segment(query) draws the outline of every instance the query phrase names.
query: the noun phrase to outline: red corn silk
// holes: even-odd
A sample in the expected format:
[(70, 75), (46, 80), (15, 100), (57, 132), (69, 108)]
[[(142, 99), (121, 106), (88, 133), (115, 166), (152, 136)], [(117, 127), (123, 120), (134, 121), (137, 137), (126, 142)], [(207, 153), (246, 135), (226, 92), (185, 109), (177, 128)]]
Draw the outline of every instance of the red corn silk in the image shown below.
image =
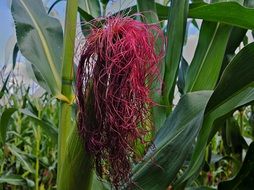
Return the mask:
[(164, 41), (163, 33), (158, 26), (145, 24), (129, 17), (114, 16), (116, 17), (108, 17), (103, 20), (98, 20), (98, 23), (93, 23), (93, 26), (82, 48), (77, 73), (76, 83), (77, 95), (77, 102), (79, 110), (78, 115), (78, 127), (79, 133), (84, 141), (86, 152), (94, 156), (96, 169), (97, 173), (100, 177), (105, 178), (117, 187), (130, 180), (131, 164), (135, 156), (134, 146), (137, 141), (147, 143), (144, 138), (149, 131), (147, 125), (149, 111), (154, 104), (149, 96), (152, 84), (159, 76), (160, 61), (164, 54), (163, 47), (156, 47), (157, 40)]

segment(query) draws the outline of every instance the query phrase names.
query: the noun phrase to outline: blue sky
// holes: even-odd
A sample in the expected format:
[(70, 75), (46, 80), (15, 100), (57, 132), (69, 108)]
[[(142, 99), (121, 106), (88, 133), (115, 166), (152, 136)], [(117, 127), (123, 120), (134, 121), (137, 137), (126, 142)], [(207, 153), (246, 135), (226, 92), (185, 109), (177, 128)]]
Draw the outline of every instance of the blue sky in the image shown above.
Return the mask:
[(4, 60), (5, 46), (7, 42), (8, 39), (13, 35), (14, 31), (14, 26), (11, 14), (10, 9), (9, 1), (7, 0), (1, 0), (0, 3), (0, 18), (3, 18), (1, 19), (0, 36), (0, 66), (1, 68), (4, 63)]

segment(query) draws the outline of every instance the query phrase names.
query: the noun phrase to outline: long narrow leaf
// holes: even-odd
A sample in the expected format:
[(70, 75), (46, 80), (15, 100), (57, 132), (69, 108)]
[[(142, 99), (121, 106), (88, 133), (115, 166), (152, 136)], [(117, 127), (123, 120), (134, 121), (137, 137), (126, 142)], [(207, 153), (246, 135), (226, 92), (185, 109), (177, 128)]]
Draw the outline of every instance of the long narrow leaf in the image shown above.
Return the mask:
[(101, 13), (101, 9), (99, 0), (78, 0), (79, 6), (79, 8), (91, 15), (92, 17), (96, 18), (100, 16), (102, 16)]
[(227, 67), (224, 72), (221, 79), (218, 84), (208, 103), (206, 110), (206, 114), (203, 126), (199, 134), (196, 146), (188, 169), (182, 177), (178, 180), (177, 184), (183, 183), (198, 172), (202, 165), (204, 157), (206, 145), (208, 141), (210, 133), (212, 130), (213, 124), (215, 120), (235, 110), (236, 108), (251, 102), (254, 101), (254, 88), (252, 87), (254, 80), (254, 66), (253, 62), (254, 58), (254, 43), (247, 46), (240, 51), (233, 59)]
[[(225, 70), (221, 79), (214, 93), (209, 101), (207, 112), (209, 112), (216, 107), (220, 106), (224, 102), (235, 94), (236, 94), (240, 91), (245, 88), (249, 85), (253, 84), (254, 80), (254, 63), (253, 65), (254, 59), (254, 43), (251, 43), (242, 49), (233, 59), (230, 64)], [(233, 85), (228, 85), (230, 84), (235, 84)]]
[(1, 116), (0, 123), (0, 127), (1, 141), (0, 141), (3, 145), (5, 143), (7, 130), (8, 130), (8, 126), (10, 119), (12, 115), (16, 110), (15, 108), (7, 108), (9, 109), (5, 109), (2, 114)]
[(47, 15), (42, 3), (41, 0), (37, 1), (31, 0), (13, 0), (12, 3), (12, 13), (15, 23), (18, 46), (22, 54), (39, 70), (46, 82), (52, 94), (56, 96), (61, 99), (65, 99), (61, 94), (61, 58), (63, 38), (62, 29), (59, 21), (56, 19)]
[[(26, 116), (34, 121), (34, 122), (42, 127), (42, 131), (51, 138), (54, 143), (57, 143), (58, 130), (57, 129), (52, 123), (46, 120), (43, 120), (39, 118), (34, 114), (28, 110), (24, 109), (20, 109), (19, 111)], [(18, 111), (18, 109), (16, 108), (7, 108), (2, 114), (0, 122), (0, 128), (1, 138), (1, 142), (4, 143), (6, 138), (6, 135), (8, 127), (9, 122), (14, 112)]]
[(25, 178), (24, 180), (21, 176), (17, 175), (3, 175), (5, 176), (1, 176), (0, 179), (0, 184), (5, 183), (13, 185), (17, 185), (24, 186), (26, 183)]
[(181, 94), (184, 94), (184, 90), (186, 83), (186, 77), (189, 67), (189, 66), (186, 60), (182, 57), (181, 64), (180, 62), (178, 76), (177, 85), (178, 89)]
[(26, 156), (21, 153), (21, 149), (20, 151), (16, 146), (12, 144), (8, 144), (8, 146), (7, 144), (8, 148), (13, 155), (17, 157), (16, 158), (20, 161), (24, 168), (25, 169), (29, 172), (31, 173), (35, 173), (35, 169), (33, 168), (31, 163), (30, 163), (26, 157)]
[(156, 5), (154, 0), (147, 1), (143, 0), (137, 0), (137, 3), (138, 11), (145, 16), (144, 18), (147, 23), (157, 23), (159, 22), (157, 14)]
[(247, 31), (248, 30), (237, 27), (233, 27), (231, 31), (230, 35), (226, 49), (221, 68), (220, 77), (222, 74), (222, 73), (228, 64), (229, 64), (231, 56), (234, 56), (236, 50), (240, 45), (240, 44), (243, 40), (246, 34)]
[(34, 122), (35, 124), (40, 125), (43, 132), (50, 137), (53, 142), (53, 143), (57, 143), (58, 130), (57, 130), (56, 126), (52, 123), (46, 120), (41, 119), (31, 112), (29, 110), (25, 109), (20, 109), (19, 111), (22, 113)]
[(167, 36), (168, 40), (165, 61), (165, 72), (164, 76), (163, 83), (162, 95), (164, 99), (164, 104), (169, 107), (168, 113), (169, 113), (171, 109), (173, 96), (175, 88), (176, 79), (182, 53), (182, 49), (184, 41), (186, 26), (188, 9), (189, 7), (189, 1), (187, 0), (177, 1), (179, 0), (174, 0), (172, 1), (171, 2), (171, 7), (169, 8), (170, 12), (168, 19), (168, 27)]
[[(188, 16), (190, 18), (203, 19), (207, 21), (218, 22), (235, 26), (247, 29), (254, 29), (254, 23), (251, 21), (254, 20), (254, 9), (243, 6), (236, 2), (222, 2), (220, 3), (209, 4), (203, 3), (194, 3), (190, 4)], [(158, 14), (160, 20), (166, 20), (167, 18), (168, 12), (168, 8), (165, 6), (158, 4), (156, 5)]]
[(212, 92), (210, 91), (204, 91), (202, 92), (197, 92), (188, 94), (184, 96), (180, 99), (179, 103), (174, 110), (167, 120), (164, 125), (159, 131), (154, 141), (154, 148), (149, 151), (145, 158), (145, 161), (139, 164), (134, 168), (132, 177), (134, 184), (133, 186), (140, 187), (144, 189), (159, 190), (164, 190), (172, 183), (176, 176), (184, 161), (189, 154), (194, 140), (201, 126), (203, 118), (203, 114), (207, 103)]
[(210, 90), (214, 89), (218, 79), (222, 64), (226, 47), (229, 37), (231, 31), (231, 27), (226, 25), (208, 22), (203, 22), (201, 28), (198, 45), (187, 75), (185, 92), (189, 92), (201, 90)]
[(79, 136), (77, 131), (76, 128), (73, 128), (68, 139), (65, 141), (69, 142), (67, 144), (65, 158), (63, 161), (63, 166), (65, 166), (63, 171), (59, 176), (61, 180), (62, 184), (60, 184), (61, 189), (69, 190), (70, 189), (77, 189), (82, 187), (86, 187), (82, 189), (85, 189), (90, 190), (92, 185), (93, 171), (92, 173), (93, 163), (92, 158), (90, 155), (86, 154), (83, 145), (82, 141)]
[[(243, 6), (236, 2), (223, 2), (211, 4), (209, 4), (202, 2), (203, 3), (197, 2), (199, 3), (194, 3), (190, 4), (189, 9), (188, 16), (189, 18), (202, 19), (213, 22), (218, 22), (242, 28), (254, 30), (254, 23), (251, 21), (254, 20), (254, 9)], [(167, 20), (170, 10), (169, 12), (168, 6), (164, 6), (160, 4), (156, 3), (157, 15), (158, 13), (159, 20)], [(132, 6), (132, 7), (126, 9), (121, 12), (126, 12), (130, 14), (132, 14), (136, 12), (137, 8), (136, 6)]]
[(8, 88), (6, 88), (10, 77), (11, 73), (9, 73), (4, 82), (2, 87), (0, 91), (0, 100), (4, 95), (4, 94), (7, 89)]
[[(254, 23), (251, 21), (254, 20), (254, 9), (248, 8), (243, 6), (236, 2), (220, 2), (222, 3), (206, 4), (200, 4), (200, 6), (194, 7), (189, 11), (189, 17), (207, 20), (208, 21), (219, 22), (244, 28), (249, 29), (254, 29)], [(227, 14), (230, 13), (232, 14)]]
[(88, 24), (86, 23), (96, 18), (102, 16), (102, 11), (101, 9), (99, 0), (78, 0), (79, 5), (78, 10), (80, 14), (80, 19), (82, 31), (85, 36), (89, 33), (89, 30), (91, 26)]

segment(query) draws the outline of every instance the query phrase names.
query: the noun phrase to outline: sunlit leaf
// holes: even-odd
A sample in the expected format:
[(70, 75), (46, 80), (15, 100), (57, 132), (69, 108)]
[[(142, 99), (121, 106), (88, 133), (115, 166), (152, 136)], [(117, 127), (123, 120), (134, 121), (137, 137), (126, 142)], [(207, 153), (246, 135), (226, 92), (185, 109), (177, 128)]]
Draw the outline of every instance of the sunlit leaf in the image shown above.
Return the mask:
[(102, 16), (101, 13), (100, 3), (99, 0), (78, 0), (79, 4), (79, 8), (80, 8), (84, 11), (89, 14), (93, 17), (96, 18), (100, 16)]
[(169, 107), (167, 111), (167, 113), (169, 113), (171, 109), (174, 93), (177, 75), (182, 54), (182, 50), (184, 42), (185, 36), (187, 17), (187, 15), (189, 7), (189, 1), (187, 0), (177, 1), (179, 0), (174, 0), (172, 1), (171, 2), (171, 7), (167, 8), (170, 10), (170, 14), (168, 16), (167, 40), (167, 46), (165, 60), (165, 72), (163, 81), (163, 85), (162, 94), (164, 101), (163, 100), (164, 105)]
[(223, 24), (219, 24), (210, 22), (203, 22), (200, 31), (199, 40), (195, 54), (188, 71), (186, 79), (186, 85), (185, 92), (188, 92), (202, 90), (213, 90), (218, 80), (219, 75), (227, 44), (231, 30), (231, 27)]
[(18, 46), (22, 54), (39, 70), (52, 94), (60, 98), (63, 98), (61, 94), (61, 72), (62, 68), (61, 64), (63, 36), (62, 28), (60, 22), (56, 19), (52, 17), (48, 16), (45, 10), (41, 1), (25, 0), (13, 0), (12, 3), (12, 13), (15, 23)]

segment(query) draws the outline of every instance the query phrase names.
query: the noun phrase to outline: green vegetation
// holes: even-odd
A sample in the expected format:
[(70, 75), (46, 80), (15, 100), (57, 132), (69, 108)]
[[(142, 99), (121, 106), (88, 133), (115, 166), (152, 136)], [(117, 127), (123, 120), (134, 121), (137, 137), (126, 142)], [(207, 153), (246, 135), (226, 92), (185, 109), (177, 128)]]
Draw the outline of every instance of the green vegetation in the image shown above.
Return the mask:
[[(234, 189), (247, 190), (254, 187), (254, 142), (254, 87), (254, 41), (247, 38), (247, 33), (253, 37), (254, 23), (254, 5), (252, 0), (238, 0), (232, 1), (214, 0), (209, 4), (199, 0), (194, 1), (182, 0), (161, 1), (157, 3), (153, 0), (138, 0), (134, 6), (121, 11), (127, 15), (139, 12), (144, 13), (145, 17), (144, 22), (160, 24), (167, 38), (166, 55), (162, 63), (161, 76), (163, 87), (152, 94), (153, 99), (161, 105), (153, 108), (152, 116), (155, 126), (153, 141), (154, 149), (147, 152), (142, 161), (132, 165), (132, 184), (131, 189), (157, 190), (175, 189), (180, 190), (209, 189), (230, 190)], [(85, 153), (83, 145), (77, 133), (76, 124), (77, 109), (74, 94), (74, 81), (76, 69), (73, 62), (75, 51), (74, 44), (77, 26), (76, 19), (89, 22), (93, 19), (105, 14), (105, 8), (109, 2), (105, 0), (67, 0), (66, 13), (66, 24), (63, 29), (59, 21), (47, 13), (41, 0), (12, 0), (12, 14), (15, 21), (17, 44), (13, 51), (14, 64), (10, 73), (2, 70), (0, 88), (0, 146), (0, 189), (7, 190), (24, 190), (28, 189), (43, 190), (57, 189), (62, 190), (104, 190), (111, 189), (110, 184), (97, 178), (93, 166), (93, 158)], [(33, 87), (20, 81), (14, 74), (17, 50), (32, 64), (31, 71), (34, 76), (33, 80), (45, 91), (35, 97)], [(193, 59), (189, 64), (183, 56), (183, 49), (189, 38), (188, 33), (189, 23), (198, 30), (198, 42)], [(81, 28), (85, 37), (87, 33), (89, 26), (84, 24)], [(197, 23), (197, 19), (203, 19), (200, 27)], [(131, 184), (125, 184), (121, 189), (127, 189)], [(166, 46), (161, 41), (156, 43), (160, 46)], [(62, 0), (57, 0), (50, 9)]]

